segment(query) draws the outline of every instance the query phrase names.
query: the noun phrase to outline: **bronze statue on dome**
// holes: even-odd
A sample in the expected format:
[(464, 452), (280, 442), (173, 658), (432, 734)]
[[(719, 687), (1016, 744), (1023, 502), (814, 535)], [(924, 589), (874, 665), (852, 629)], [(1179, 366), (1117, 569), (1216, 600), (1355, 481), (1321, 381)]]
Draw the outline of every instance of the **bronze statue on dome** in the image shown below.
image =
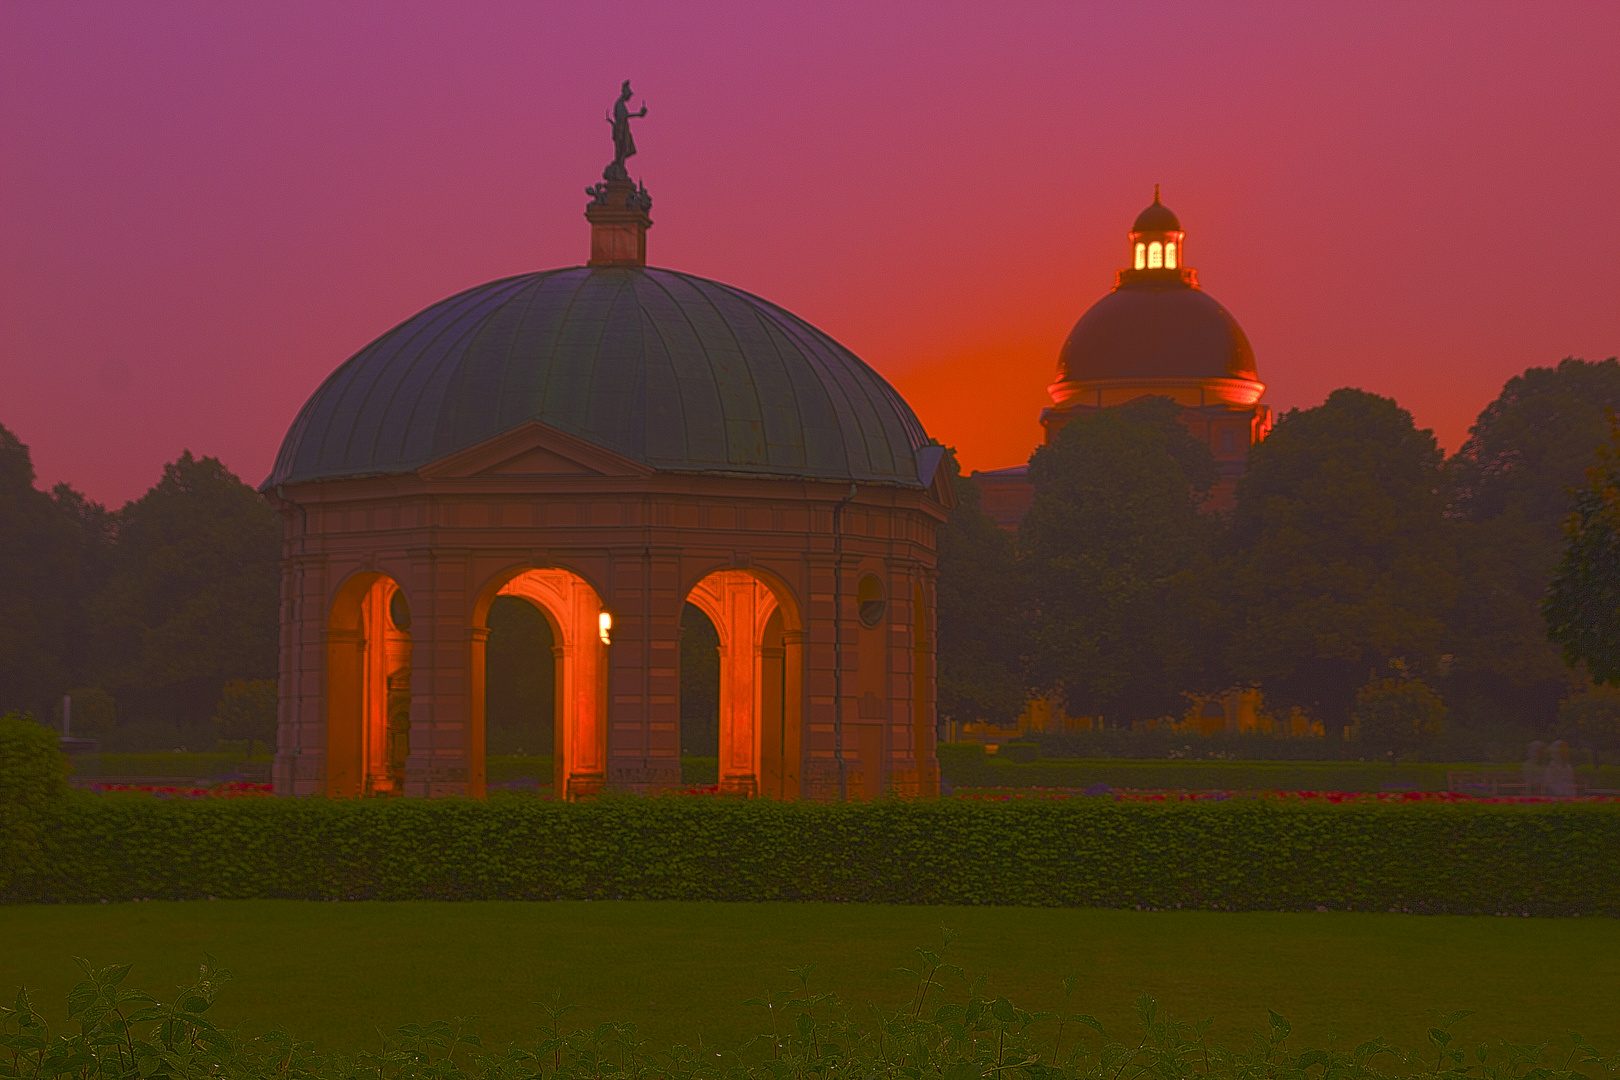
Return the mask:
[(627, 106), (633, 92), (629, 80), (624, 80), (621, 91), (610, 113), (606, 118), (612, 128), (612, 136), (615, 148), (615, 158), (604, 170), (603, 176), (605, 180), (629, 180), (625, 164), (626, 159), (637, 153), (630, 126), (630, 119), (647, 116), (648, 109), (645, 104), (636, 112), (632, 113)]

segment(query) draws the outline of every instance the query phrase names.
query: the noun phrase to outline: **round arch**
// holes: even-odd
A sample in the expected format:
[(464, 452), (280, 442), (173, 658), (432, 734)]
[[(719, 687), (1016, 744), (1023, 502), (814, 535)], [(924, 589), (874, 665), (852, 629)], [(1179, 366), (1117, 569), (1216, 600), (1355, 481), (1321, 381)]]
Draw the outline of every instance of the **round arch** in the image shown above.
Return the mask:
[(709, 618), (719, 637), (720, 671), (719, 704), (719, 785), (722, 792), (743, 796), (798, 797), (802, 736), (803, 631), (798, 608), (790, 590), (775, 577), (753, 569), (724, 568), (711, 571), (690, 587), (685, 597)]
[(489, 609), (498, 595), (524, 599), (539, 609), (551, 626), (554, 644), (549, 662), (554, 663), (554, 790), (559, 798), (573, 799), (601, 792), (606, 782), (608, 652), (612, 632), (601, 620), (606, 609), (597, 590), (580, 574), (558, 567), (515, 567), (498, 574), (481, 589), (474, 604), (469, 661), (469, 729), (467, 742), (469, 794), (480, 798), (485, 792), (484, 766), (486, 737), (486, 669)]
[(361, 571), (343, 581), (329, 607), (326, 632), (327, 669), (326, 690), (326, 759), (325, 792), (330, 798), (404, 794), (411, 721), (411, 622), (408, 598), (396, 580), (380, 571)]
[(796, 595), (790, 585), (778, 575), (759, 566), (737, 567), (727, 563), (717, 562), (709, 564), (707, 568), (691, 576), (684, 586), (682, 595), (690, 599), (692, 592), (705, 581), (724, 573), (736, 573), (751, 577), (767, 590), (783, 614), (784, 630), (796, 632), (803, 631), (801, 606)]

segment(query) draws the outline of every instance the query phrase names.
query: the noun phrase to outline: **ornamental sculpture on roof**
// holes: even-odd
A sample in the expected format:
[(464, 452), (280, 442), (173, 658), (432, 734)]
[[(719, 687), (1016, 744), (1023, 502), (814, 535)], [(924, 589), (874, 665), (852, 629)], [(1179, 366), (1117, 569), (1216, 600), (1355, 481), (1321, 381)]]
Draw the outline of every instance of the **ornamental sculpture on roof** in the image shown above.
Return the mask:
[(611, 114), (606, 117), (611, 126), (615, 152), (614, 160), (604, 169), (603, 178), (608, 181), (629, 179), (624, 161), (637, 153), (630, 126), (630, 119), (646, 116), (648, 111), (645, 104), (636, 112), (632, 113), (627, 106), (633, 92), (629, 80), (625, 80), (622, 85), (621, 92), (612, 109)]

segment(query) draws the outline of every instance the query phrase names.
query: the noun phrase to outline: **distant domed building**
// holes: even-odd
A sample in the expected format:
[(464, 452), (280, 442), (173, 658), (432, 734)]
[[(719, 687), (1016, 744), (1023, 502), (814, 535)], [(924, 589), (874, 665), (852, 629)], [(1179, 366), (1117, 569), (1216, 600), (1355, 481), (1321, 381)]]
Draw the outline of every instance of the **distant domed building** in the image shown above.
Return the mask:
[(936, 793), (933, 646), (934, 536), (953, 499), (934, 474), (942, 456), (904, 400), (879, 374), (829, 336), (774, 304), (729, 285), (645, 264), (651, 199), (622, 167), (633, 148), (623, 114), (614, 128), (618, 155), (590, 194), (591, 258), (587, 265), (520, 275), (471, 288), (405, 320), (336, 369), (296, 416), (263, 489), (284, 519), (278, 795), (483, 795), (488, 611), (499, 595), (525, 599), (545, 615), (555, 647), (532, 663), (555, 666), (555, 791), (561, 797), (680, 786), (679, 637), (684, 602), (707, 613), (720, 636), (720, 789), (788, 798)]
[[(1251, 344), (1233, 316), (1198, 284), (1196, 271), (1185, 265), (1185, 234), (1176, 215), (1162, 204), (1156, 188), (1153, 203), (1137, 216), (1129, 233), (1130, 266), (1117, 272), (1115, 288), (1083, 314), (1060, 350), (1056, 380), (1048, 389), (1054, 404), (1040, 414), (1047, 442), (1073, 417), (1150, 395), (1168, 396), (1182, 406), (1181, 420), (1194, 435), (1208, 443), (1221, 473), (1206, 505), (1214, 510), (1229, 507), (1250, 446), (1264, 438), (1273, 424), (1271, 408), (1259, 402), (1266, 388), (1258, 376)], [(1005, 528), (1017, 528), (1034, 494), (1023, 465), (972, 474), (981, 489), (983, 508)]]

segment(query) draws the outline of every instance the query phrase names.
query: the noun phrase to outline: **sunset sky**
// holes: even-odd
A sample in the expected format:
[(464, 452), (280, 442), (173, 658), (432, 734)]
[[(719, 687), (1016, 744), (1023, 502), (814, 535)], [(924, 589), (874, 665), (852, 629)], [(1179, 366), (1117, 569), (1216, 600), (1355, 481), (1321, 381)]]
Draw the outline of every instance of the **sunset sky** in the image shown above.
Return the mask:
[(585, 192), (612, 154), (604, 113), (626, 77), (649, 108), (629, 170), (655, 197), (648, 261), (729, 282), (777, 302), (826, 330), (886, 375), (970, 469), (1016, 465), (1029, 455), (1063, 338), (1126, 262), (1125, 231), (1158, 182), (1188, 232), (1186, 261), (1247, 330), (1273, 407), (1310, 406), (1345, 384), (1395, 397), (1451, 451), (1509, 375), (1571, 355), (1600, 359), (1620, 352), (1620, 4), (1061, 4), (22, 3), (0, 5), (0, 421), (32, 447), (41, 487), (64, 479), (109, 505), (140, 495), (183, 449), (217, 456), (256, 486), (302, 401), (348, 355), (427, 304), (487, 279), (586, 260)]

